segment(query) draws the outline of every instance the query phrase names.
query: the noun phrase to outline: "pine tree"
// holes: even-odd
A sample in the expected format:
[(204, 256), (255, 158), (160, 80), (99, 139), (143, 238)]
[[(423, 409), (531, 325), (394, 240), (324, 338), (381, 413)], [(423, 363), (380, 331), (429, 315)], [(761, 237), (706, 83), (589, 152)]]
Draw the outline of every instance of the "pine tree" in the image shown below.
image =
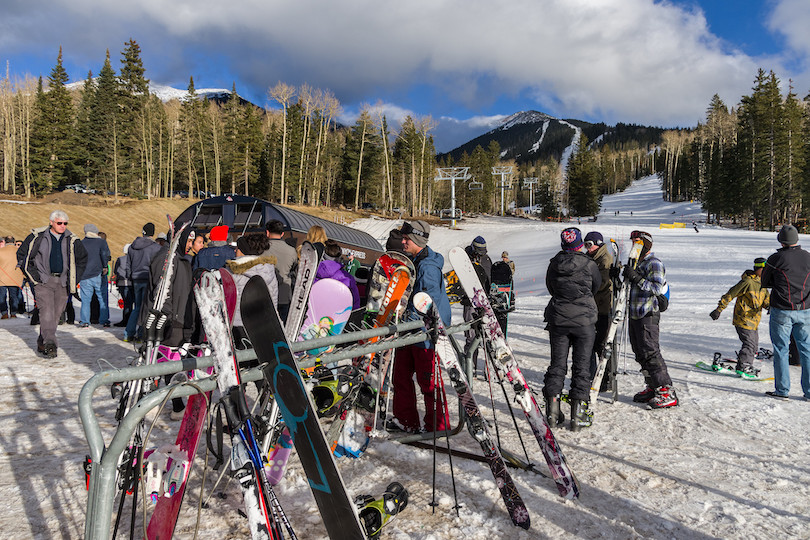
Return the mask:
[(73, 178), (73, 165), (75, 161), (73, 129), (75, 114), (70, 95), (64, 85), (68, 82), (68, 75), (62, 64), (62, 50), (60, 46), (57, 62), (48, 78), (48, 89), (45, 91), (40, 78), (36, 101), (37, 117), (32, 136), (32, 166), (35, 182), (40, 191), (49, 192)]
[(568, 185), (569, 203), (569, 215), (585, 216), (598, 214), (600, 207), (600, 192), (599, 188), (601, 181), (597, 164), (592, 151), (587, 148), (587, 137), (583, 134), (580, 139), (578, 146), (568, 165), (566, 173)]

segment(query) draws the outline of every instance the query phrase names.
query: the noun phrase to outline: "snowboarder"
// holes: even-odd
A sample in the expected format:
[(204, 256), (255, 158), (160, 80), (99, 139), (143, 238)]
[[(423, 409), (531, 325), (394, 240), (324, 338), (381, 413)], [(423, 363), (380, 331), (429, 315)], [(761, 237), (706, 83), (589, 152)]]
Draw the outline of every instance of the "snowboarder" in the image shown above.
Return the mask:
[(543, 392), (546, 403), (546, 414), (549, 424), (553, 427), (564, 422), (564, 416), (560, 410), (560, 401), (567, 369), (568, 350), (572, 348), (571, 382), (569, 397), (571, 408), (570, 428), (574, 431), (591, 425), (588, 404), (590, 393), (590, 360), (595, 338), (595, 324), (597, 320), (597, 307), (594, 297), (603, 281), (596, 263), (586, 254), (580, 230), (572, 227), (561, 231), (561, 251), (551, 259), (546, 276), (546, 285), (552, 297), (544, 312), (544, 316), (550, 336), (551, 354), (550, 364), (545, 375)]
[(502, 261), (508, 264), (511, 270), (513, 277), (516, 270), (516, 267), (514, 261), (509, 258), (509, 255), (507, 251), (503, 251), (501, 257)]
[(739, 282), (731, 288), (721, 298), (716, 309), (709, 313), (712, 319), (717, 320), (722, 312), (732, 300), (736, 299), (734, 308), (733, 323), (742, 344), (738, 356), (736, 371), (742, 376), (755, 376), (753, 361), (759, 347), (758, 326), (760, 322), (762, 309), (769, 309), (769, 292), (761, 286), (761, 276), (767, 260), (761, 257), (755, 259), (753, 269), (748, 269), (743, 273)]
[(623, 277), (631, 283), (628, 308), (629, 318), (628, 326), (630, 343), (636, 360), (641, 366), (647, 387), (633, 396), (633, 401), (646, 404), (652, 409), (677, 406), (679, 402), (659, 346), (659, 330), (660, 316), (658, 296), (664, 294), (666, 287), (665, 267), (651, 250), (653, 242), (651, 234), (641, 231), (633, 231), (630, 238), (634, 240), (640, 239), (644, 244), (639, 257), (637, 266), (624, 265)]

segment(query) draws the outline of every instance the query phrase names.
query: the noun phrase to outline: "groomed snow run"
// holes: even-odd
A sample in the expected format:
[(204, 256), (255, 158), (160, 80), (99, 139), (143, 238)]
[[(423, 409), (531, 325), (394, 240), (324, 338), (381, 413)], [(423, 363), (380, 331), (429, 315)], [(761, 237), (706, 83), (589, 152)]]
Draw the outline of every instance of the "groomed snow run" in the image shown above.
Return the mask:
[[(791, 399), (783, 402), (764, 395), (774, 381), (749, 381), (706, 373), (693, 366), (699, 360), (710, 361), (715, 350), (732, 357), (739, 343), (731, 323), (731, 306), (714, 322), (708, 316), (721, 297), (758, 256), (767, 256), (777, 248), (776, 234), (703, 226), (697, 234), (690, 224), (703, 218), (699, 204), (663, 202), (657, 176), (639, 180), (624, 192), (605, 197), (597, 223), (582, 221), (583, 234), (595, 229), (627, 249), (632, 229), (651, 231), (655, 242), (653, 250), (665, 264), (672, 293), (671, 306), (661, 319), (661, 347), (682, 406), (654, 412), (632, 402), (632, 395), (643, 387), (643, 379), (631, 355), (619, 358), (619, 401), (611, 404), (602, 397), (595, 405), (594, 427), (575, 433), (561, 427), (554, 431), (581, 488), (580, 501), (562, 501), (552, 480), (524, 471), (510, 470), (532, 518), (529, 532), (512, 526), (486, 463), (453, 459), (460, 516), (456, 518), (448, 457), (437, 455), (436, 508), (431, 507), (433, 454), (386, 440), (374, 440), (362, 459), (338, 461), (351, 494), (380, 493), (391, 480), (401, 481), (412, 493), (407, 509), (391, 523), (381, 538), (435, 540), (453, 538), (469, 540), (556, 538), (611, 539), (810, 538), (809, 402), (803, 400), (799, 384), (800, 368), (791, 366)], [(121, 342), (122, 328), (59, 326), (59, 357), (49, 361), (35, 355), (37, 331), (26, 318), (0, 321), (0, 356), (3, 370), (0, 427), (0, 497), (6, 509), (0, 518), (0, 538), (82, 538), (87, 497), (81, 464), (88, 449), (77, 413), (77, 396), (86, 379), (109, 366), (123, 367), (134, 354), (131, 345)], [(484, 236), (494, 261), (506, 249), (516, 264), (517, 310), (509, 316), (509, 339), (528, 382), (539, 395), (550, 349), (541, 314), (549, 299), (543, 280), (549, 259), (559, 250), (559, 231), (570, 225), (514, 218), (482, 217), (461, 222), (458, 230), (432, 229), (430, 247), (445, 255), (454, 246), (469, 244), (476, 235)], [(293, 457), (286, 477), (276, 491), (300, 539), (325, 538), (324, 529), (299, 462)], [(212, 497), (200, 516), (199, 538), (248, 538), (246, 519), (239, 515), (240, 491), (233, 481), (224, 488), (227, 498)], [(205, 449), (201, 444), (175, 537), (192, 538), (195, 529)], [(500, 388), (492, 391), (503, 445), (516, 454), (523, 455)], [(105, 388), (95, 395), (95, 405), (107, 443), (115, 430), (113, 403)], [(517, 423), (532, 462), (548, 470), (519, 408)], [(388, 231), (400, 222), (369, 218), (352, 224), (384, 241)], [(163, 412), (152, 435), (155, 446), (172, 441), (178, 425)], [(492, 419), (489, 386), (476, 380), (473, 386), (486, 416)], [(453, 447), (475, 452), (480, 450), (465, 431), (450, 440)], [(767, 313), (760, 327), (760, 345), (770, 349)], [(659, 223), (686, 222), (686, 229), (659, 229)], [(757, 362), (765, 378), (774, 375), (771, 363)], [(217, 475), (209, 472), (205, 481), (206, 495)], [(120, 311), (113, 310), (112, 322), (120, 320)], [(455, 310), (454, 323), (461, 320), (460, 308)]]

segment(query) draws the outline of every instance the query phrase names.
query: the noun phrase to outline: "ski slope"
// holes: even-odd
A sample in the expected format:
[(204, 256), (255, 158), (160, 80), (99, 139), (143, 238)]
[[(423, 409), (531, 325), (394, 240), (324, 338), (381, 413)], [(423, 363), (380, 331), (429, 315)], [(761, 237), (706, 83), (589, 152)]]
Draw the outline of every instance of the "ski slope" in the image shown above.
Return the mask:
[[(432, 508), (432, 453), (385, 440), (374, 441), (363, 459), (338, 462), (352, 495), (379, 492), (393, 479), (402, 482), (411, 492), (409, 507), (393, 522), (381, 538), (436, 540), (456, 537), (473, 540), (553, 538), (656, 538), (691, 539), (810, 538), (810, 436), (808, 428), (810, 402), (802, 400), (798, 367), (791, 366), (791, 400), (782, 402), (763, 395), (774, 383), (741, 380), (707, 373), (693, 367), (697, 360), (710, 360), (715, 350), (733, 356), (738, 344), (728, 308), (716, 322), (708, 314), (757, 256), (767, 256), (778, 247), (775, 233), (701, 227), (697, 234), (690, 224), (703, 218), (699, 203), (664, 203), (656, 176), (634, 182), (625, 192), (606, 197), (596, 223), (582, 221), (583, 233), (596, 229), (627, 248), (632, 229), (648, 230), (655, 240), (653, 250), (666, 266), (672, 294), (670, 309), (661, 318), (661, 346), (682, 405), (670, 410), (649, 411), (631, 399), (645, 384), (631, 356), (620, 357), (619, 402), (596, 402), (594, 426), (575, 434), (561, 427), (554, 432), (581, 487), (580, 501), (562, 501), (552, 480), (524, 471), (510, 470), (533, 521), (529, 532), (512, 526), (486, 463), (453, 459), (455, 483), (461, 509), (456, 517), (448, 456), (437, 455), (436, 496), (439, 506)], [(83, 533), (86, 495), (81, 464), (87, 449), (76, 408), (79, 389), (92, 374), (112, 366), (124, 366), (133, 349), (120, 340), (121, 330), (59, 326), (60, 356), (50, 362), (35, 356), (37, 330), (24, 319), (0, 321), (0, 367), (3, 371), (0, 415), (0, 498), (7, 508), (0, 517), (0, 538), (80, 538)], [(513, 218), (482, 218), (460, 222), (459, 229), (433, 228), (429, 245), (444, 254), (482, 234), (495, 261), (505, 249), (516, 263), (517, 308), (509, 320), (509, 339), (529, 384), (539, 393), (549, 354), (548, 336), (541, 314), (549, 299), (543, 280), (549, 260), (559, 249), (559, 232), (568, 225)], [(301, 540), (325, 538), (324, 529), (299, 463), (293, 456), (287, 476), (276, 491)], [(212, 498), (200, 515), (199, 538), (246, 538), (246, 521), (236, 512), (240, 505), (239, 488), (231, 481), (225, 499)], [(205, 449), (201, 446), (178, 527), (178, 538), (193, 537)], [(503, 445), (520, 456), (522, 452), (500, 388), (492, 391)], [(95, 401), (107, 437), (114, 433), (113, 404), (106, 392), (99, 391)], [(384, 241), (389, 230), (400, 222), (367, 218), (352, 224)], [(546, 465), (522, 414), (516, 419), (531, 459), (543, 469)], [(158, 418), (153, 438), (172, 438), (177, 426), (165, 413)], [(486, 415), (492, 420), (489, 386), (480, 380), (473, 387)], [(452, 446), (475, 452), (480, 449), (465, 430), (451, 440)], [(769, 348), (767, 313), (760, 328), (760, 345)], [(659, 223), (687, 222), (685, 229), (658, 229)], [(771, 364), (758, 363), (766, 377), (774, 374)], [(216, 475), (207, 474), (206, 493)], [(461, 320), (460, 310), (454, 310), (454, 323)]]

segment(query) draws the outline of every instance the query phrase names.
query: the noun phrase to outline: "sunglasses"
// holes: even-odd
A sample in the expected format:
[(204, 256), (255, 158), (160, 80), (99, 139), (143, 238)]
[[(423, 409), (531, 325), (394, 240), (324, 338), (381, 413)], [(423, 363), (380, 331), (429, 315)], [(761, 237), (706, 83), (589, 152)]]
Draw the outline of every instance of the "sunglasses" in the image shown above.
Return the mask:
[(54, 221), (54, 224), (57, 225), (68, 225), (68, 221)]
[(401, 234), (406, 235), (412, 234), (428, 239), (429, 233), (419, 230), (414, 229), (412, 225), (408, 222), (404, 222), (401, 228)]

